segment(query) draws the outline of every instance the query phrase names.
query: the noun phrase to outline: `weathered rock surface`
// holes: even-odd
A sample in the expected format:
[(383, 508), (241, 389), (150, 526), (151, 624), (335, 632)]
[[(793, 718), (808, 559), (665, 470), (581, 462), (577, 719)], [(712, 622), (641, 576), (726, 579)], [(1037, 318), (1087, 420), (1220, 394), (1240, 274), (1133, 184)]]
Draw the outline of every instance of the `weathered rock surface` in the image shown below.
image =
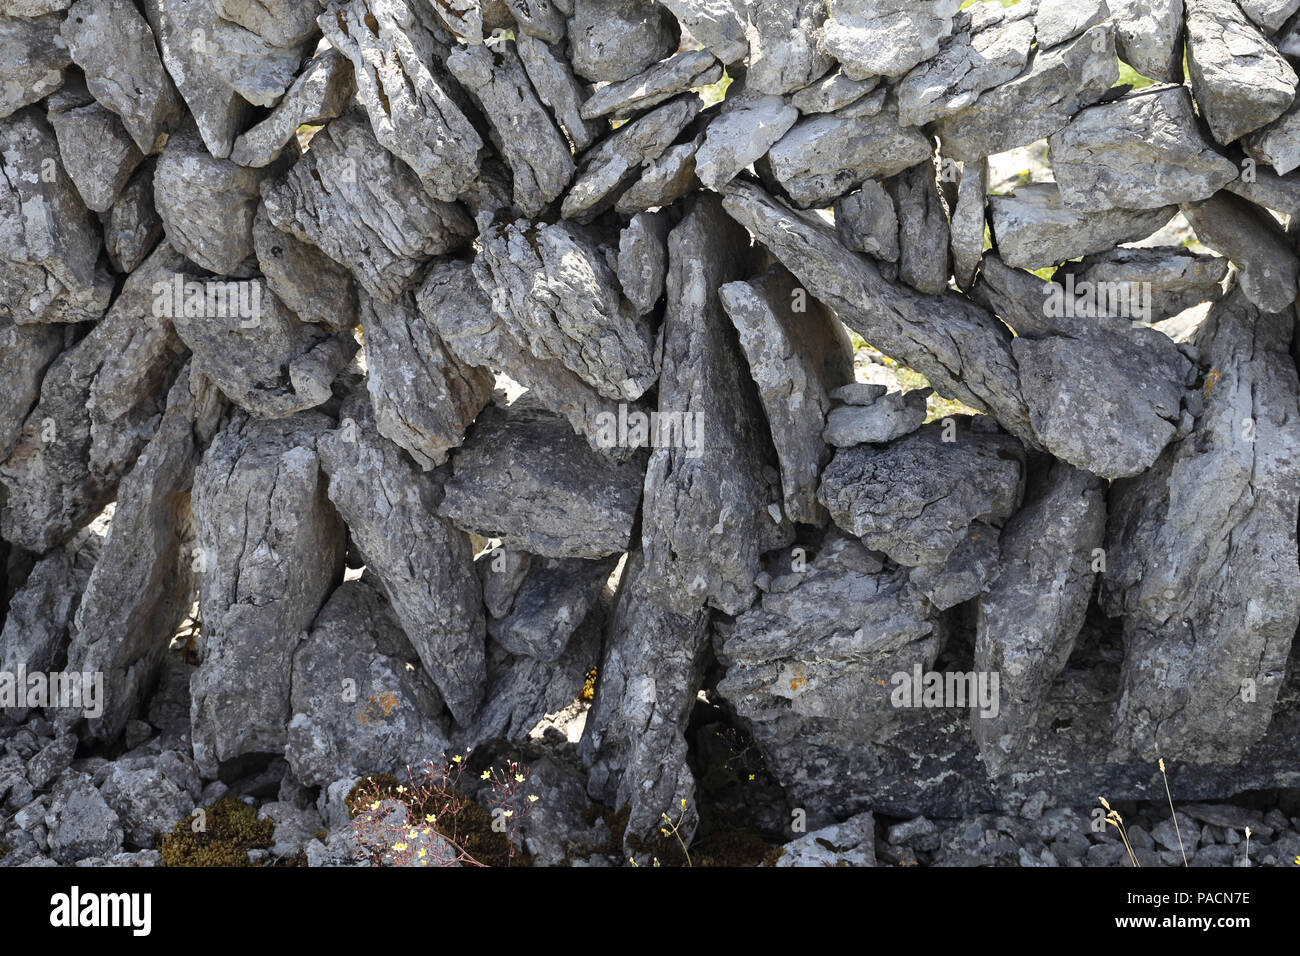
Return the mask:
[(537, 38), (524, 34), (517, 37), (517, 52), (538, 97), (552, 112), (556, 120), (579, 152), (588, 149), (603, 129), (603, 124), (584, 119), (581, 112), (582, 105), (590, 98), (589, 87), (575, 77), (571, 64), (562, 54)]
[(936, 54), (941, 40), (953, 31), (953, 18), (961, 5), (960, 0), (921, 0), (915, 3), (904, 0), (884, 0), (875, 3), (862, 0), (833, 0), (828, 5), (829, 16), (824, 27), (824, 49), (840, 62), (845, 73), (858, 80), (875, 74), (895, 78)]
[(440, 713), (443, 700), (424, 672), (406, 666), (419, 658), (377, 583), (367, 574), (359, 580), (345, 582), (334, 591), (293, 653), (290, 705), (291, 709), (285, 756), (297, 779), (308, 786), (326, 786), (335, 780), (377, 772), (402, 772), (408, 767), (419, 769), (425, 760), (438, 761), (449, 745)]
[[(351, 62), (336, 49), (325, 49), (308, 63), (269, 115), (255, 126), (239, 135), (234, 142), (230, 156), (231, 161), (241, 166), (261, 167), (271, 164), (303, 125), (320, 125), (340, 115), (357, 90)], [(308, 3), (302, 9), (311, 9)]]
[(628, 79), (674, 51), (678, 44), (678, 28), (671, 13), (652, 0), (572, 0), (572, 14), (569, 24), (570, 55), (575, 71), (586, 80), (616, 82)]
[(493, 640), (513, 655), (530, 657), (545, 663), (556, 662), (565, 651), (573, 635), (596, 607), (605, 592), (606, 585), (619, 560), (613, 556), (598, 560), (534, 558), (508, 609), (489, 623), (489, 632)]
[(62, 17), (51, 15), (30, 19), (0, 15), (0, 118), (6, 117), (24, 107), (37, 102), (63, 85), (65, 71), (71, 60), (67, 42), (61, 34)]
[(821, 428), (831, 407), (830, 393), (853, 379), (852, 350), (846, 331), (833, 314), (816, 300), (811, 300), (788, 270), (778, 265), (754, 280), (727, 283), (717, 290), (721, 303), (737, 332), (766, 415), (780, 467), (784, 514), (791, 523), (822, 524), (826, 514), (816, 501), (817, 481), (831, 454), (821, 436)]
[(1007, 752), (1020, 751), (1048, 692), (1066, 664), (1084, 623), (1105, 531), (1105, 486), (1101, 480), (1062, 462), (1032, 462), (1024, 506), (1005, 524), (1000, 540), (1001, 568), (996, 582), (978, 600), (975, 670), (999, 674), (1000, 698), (997, 715), (972, 714), (972, 729), (991, 774), (1001, 773)]
[(1201, 137), (1190, 94), (1184, 86), (1151, 88), (1131, 93), (1111, 103), (1094, 106), (1080, 112), (1069, 125), (1049, 138), (1051, 164), (1064, 204), (1072, 208), (1101, 211), (1111, 208), (1146, 209), (1208, 198), (1240, 174), (1238, 166), (1212, 149)]
[(1140, 74), (1162, 81), (1182, 82), (1182, 49), (1184, 0), (1106, 0), (1115, 18), (1118, 50), (1121, 59), (1133, 66)]
[[(746, 81), (749, 88), (764, 94), (785, 95), (804, 89), (824, 75), (834, 64), (834, 59), (818, 47), (819, 32), (827, 16), (827, 6), (814, 0), (757, 0), (748, 5), (748, 24), (746, 29), (749, 51)], [(806, 111), (796, 103), (801, 112)]]
[(1297, 278), (1300, 274), (1300, 262), (1276, 220), (1264, 210), (1248, 201), (1228, 192), (1221, 192), (1207, 200), (1186, 206), (1184, 212), (1200, 240), (1232, 261), (1240, 271), (1240, 285), (1247, 299), (1263, 311), (1277, 313), (1291, 308), (1296, 298)]
[(990, 226), (999, 255), (1008, 265), (1032, 270), (1056, 265), (1066, 260), (1105, 251), (1120, 243), (1146, 238), (1167, 223), (1178, 210), (1172, 206), (1141, 210), (1112, 208), (1084, 211), (1066, 206), (1056, 184), (1042, 183), (1019, 187), (1013, 195), (989, 197)]
[(680, 439), (653, 449), (646, 474), (641, 533), (646, 565), (656, 573), (646, 585), (666, 610), (690, 617), (705, 603), (734, 615), (753, 603), (761, 553), (788, 542), (790, 529), (781, 513), (772, 439), (766, 431), (760, 401), (718, 290), (741, 275), (748, 252), (744, 234), (726, 216), (716, 199), (700, 198), (669, 236), (669, 266), (659, 413), (680, 415)]
[(946, 291), (951, 273), (949, 213), (940, 194), (935, 164), (923, 162), (906, 170), (890, 180), (888, 186), (898, 213), (899, 225), (898, 279), (924, 294), (939, 295)]
[(1193, 94), (1216, 140), (1226, 144), (1273, 121), (1292, 104), (1298, 83), (1296, 72), (1231, 0), (1186, 0), (1186, 56)]
[(192, 505), (200, 554), (208, 556), (200, 575), (200, 608), (204, 625), (201, 663), (191, 679), (194, 760), (211, 776), (219, 765), (246, 754), (283, 753), (287, 742), (293, 653), (301, 637), (341, 577), (347, 535), (330, 501), (315, 445), (334, 424), (326, 415), (310, 412), (289, 418), (265, 421), (238, 414), (215, 436), (194, 474)]
[(1125, 654), (1114, 728), (1116, 750), (1153, 760), (1156, 754), (1179, 753), (1184, 760), (1214, 765), (1236, 763), (1267, 731), (1300, 615), (1293, 526), (1300, 499), (1292, 467), (1298, 441), (1296, 369), (1288, 353), (1293, 313), (1263, 314), (1236, 291), (1215, 305), (1192, 339), (1215, 374), (1205, 387), (1205, 410), (1191, 434), (1169, 448), (1150, 471), (1113, 489), (1106, 547), (1109, 568), (1101, 592), (1108, 614), (1124, 614)]
[(748, 166), (768, 152), (789, 130), (798, 118), (798, 111), (780, 96), (751, 94), (746, 91), (735, 98), (726, 100), (719, 116), (709, 122), (704, 141), (695, 155), (695, 171), (701, 182), (710, 189), (718, 190)]
[(866, 396), (846, 395), (847, 389), (837, 389), (831, 397), (848, 403), (831, 409), (827, 416), (823, 438), (828, 445), (838, 448), (852, 447), (861, 444), (884, 444), (911, 433), (923, 424), (927, 416), (928, 389), (918, 389), (908, 392), (890, 391), (884, 386), (867, 386), (873, 391)]
[(897, 263), (900, 252), (898, 212), (892, 194), (874, 180), (866, 180), (858, 191), (837, 199), (834, 206), (835, 224), (839, 240), (846, 248), (863, 253), (883, 262)]
[(971, 522), (979, 520), (999, 527), (1018, 507), (1024, 486), (1024, 451), (1012, 437), (975, 432), (954, 420), (955, 427), (949, 428), (954, 440), (943, 441), (945, 422), (936, 422), (883, 448), (864, 444), (839, 450), (824, 472), (818, 497), (839, 527), (861, 538), (866, 545), (907, 566), (942, 563), (963, 539)]
[(507, 408), (489, 406), (480, 416), (461, 448), (452, 457), (452, 472), (445, 485), (446, 495), (438, 511), (465, 531), (501, 540), (504, 546), (548, 557), (600, 558), (627, 550), (640, 497), (644, 457), (620, 465), (610, 461), (576, 437), (564, 419), (523, 398)]
[(398, 447), (375, 432), (374, 417), (366, 397), (355, 392), (341, 408), (339, 428), (323, 436), (318, 444), (322, 467), (328, 476), (328, 494), (384, 590), (423, 667), (438, 688), (456, 720), (470, 720), (482, 698), (485, 680), (484, 622), (480, 584), (473, 568), (473, 554), (469, 539), (438, 514), (444, 491), (434, 477), (419, 470)]
[[(374, 296), (390, 302), (414, 287), (426, 262), (465, 244), (473, 234), (473, 225), (461, 206), (429, 197), (409, 167), (380, 147), (365, 117), (351, 111), (333, 121), (312, 140), (312, 148), (280, 178), (265, 181), (260, 189), (272, 224), (321, 249), (330, 258), (349, 267), (361, 285)], [(376, 216), (374, 210), (383, 209), (387, 215)]]
[(671, 222), (664, 213), (638, 212), (620, 233), (616, 273), (622, 290), (638, 316), (643, 316), (651, 312), (663, 293), (667, 266), (667, 237)]
[(677, 94), (693, 88), (717, 82), (722, 77), (722, 69), (713, 55), (703, 49), (681, 52), (624, 81), (605, 85), (590, 96), (581, 106), (581, 118), (591, 120), (608, 115), (616, 118), (622, 118), (656, 105)]

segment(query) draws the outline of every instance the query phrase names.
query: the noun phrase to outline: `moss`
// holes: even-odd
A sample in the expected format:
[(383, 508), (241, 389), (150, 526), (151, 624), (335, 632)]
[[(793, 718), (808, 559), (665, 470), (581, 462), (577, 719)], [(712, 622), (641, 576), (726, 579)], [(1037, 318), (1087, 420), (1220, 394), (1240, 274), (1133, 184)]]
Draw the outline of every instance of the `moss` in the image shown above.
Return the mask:
[(251, 866), (248, 850), (269, 847), (273, 844), (274, 825), (271, 820), (259, 820), (254, 808), (233, 797), (226, 797), (204, 809), (205, 825), (203, 832), (193, 832), (193, 814), (180, 821), (159, 843), (163, 866), (175, 867), (192, 866), (206, 867)]
[(774, 854), (779, 855), (780, 848), (770, 846), (756, 830), (719, 830), (700, 840), (692, 847), (695, 866), (705, 867), (757, 867)]

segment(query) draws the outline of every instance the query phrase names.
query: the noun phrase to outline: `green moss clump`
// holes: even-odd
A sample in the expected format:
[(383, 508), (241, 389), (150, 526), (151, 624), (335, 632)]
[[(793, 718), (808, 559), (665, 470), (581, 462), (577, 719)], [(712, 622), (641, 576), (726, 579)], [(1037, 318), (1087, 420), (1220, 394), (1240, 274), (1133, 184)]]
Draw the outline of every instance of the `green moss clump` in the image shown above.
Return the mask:
[(193, 814), (178, 822), (171, 832), (162, 839), (159, 846), (163, 866), (176, 867), (194, 866), (201, 867), (251, 866), (248, 850), (269, 848), (273, 843), (274, 825), (271, 820), (258, 820), (256, 810), (236, 798), (226, 797), (205, 809), (205, 828), (203, 832), (194, 832), (192, 828)]

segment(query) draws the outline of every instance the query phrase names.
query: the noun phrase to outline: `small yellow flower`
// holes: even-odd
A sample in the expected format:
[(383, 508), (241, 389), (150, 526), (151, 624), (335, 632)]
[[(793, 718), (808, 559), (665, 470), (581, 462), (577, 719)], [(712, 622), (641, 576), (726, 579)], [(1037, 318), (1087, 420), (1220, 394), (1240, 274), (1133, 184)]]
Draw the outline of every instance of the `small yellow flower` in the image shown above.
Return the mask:
[(402, 794), (406, 792), (406, 788), (402, 785), (398, 785), (396, 788), (396, 792), (399, 794)]
[(522, 774), (516, 773), (514, 778), (516, 782), (520, 783), (524, 782), (525, 778)]
[(424, 858), (427, 854), (425, 849), (420, 849), (417, 854), (419, 858)]
[(432, 814), (427, 814), (425, 818), (425, 822), (432, 824), (436, 822), (436, 817)]
[(378, 810), (380, 806), (380, 801), (374, 801), (371, 805), (370, 810)]
[(503, 816), (508, 818), (513, 816), (513, 810), (503, 810)]
[(455, 755), (452, 759), (454, 763), (460, 764), (463, 758), (459, 755)]
[(398, 852), (404, 852), (407, 848), (407, 844), (403, 843), (394, 844), (393, 849)]
[(1300, 866), (1300, 856), (1297, 856), (1295, 860), (1295, 865)]
[(687, 800), (683, 797), (680, 802), (681, 808), (685, 809), (687, 804)]
[(660, 831), (663, 836), (667, 836), (668, 834), (668, 830), (661, 827)]
[(486, 780), (490, 779), (490, 773), (487, 769), (481, 775), (481, 779)]
[(528, 799), (530, 803), (534, 803), (538, 801), (539, 798), (535, 795), (528, 795)]
[(751, 773), (751, 774), (748, 775), (748, 780), (750, 781), (754, 781), (755, 779), (755, 775)]

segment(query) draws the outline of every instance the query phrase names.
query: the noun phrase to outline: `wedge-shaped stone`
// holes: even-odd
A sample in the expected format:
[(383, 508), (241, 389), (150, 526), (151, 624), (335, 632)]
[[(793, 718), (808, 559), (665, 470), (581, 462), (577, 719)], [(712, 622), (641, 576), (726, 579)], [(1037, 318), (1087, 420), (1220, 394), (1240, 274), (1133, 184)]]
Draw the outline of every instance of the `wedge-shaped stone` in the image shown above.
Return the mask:
[(605, 123), (585, 120), (581, 114), (581, 105), (591, 97), (590, 87), (575, 76), (571, 65), (559, 48), (553, 48), (537, 38), (525, 34), (517, 37), (517, 52), (538, 97), (552, 112), (555, 118), (578, 151), (586, 150), (605, 129)]
[(197, 573), (204, 565), (203, 554), (196, 546), (190, 492), (198, 460), (217, 429), (226, 404), (219, 392), (190, 366), (179, 372), (157, 430), (120, 484), (111, 526), (85, 588), (68, 657), (70, 669), (104, 675), (103, 714), (87, 723), (90, 734), (97, 740), (112, 740), (122, 732), (156, 686), (170, 642), (190, 610), (197, 590)]
[(1184, 0), (1107, 0), (1116, 21), (1118, 51), (1122, 59), (1136, 69), (1139, 74), (1161, 81), (1181, 82), (1183, 78), (1182, 49)]
[(310, 412), (269, 422), (238, 413), (216, 435), (195, 471), (192, 502), (199, 552), (204, 558), (200, 573), (200, 610), (203, 622), (202, 661), (191, 679), (191, 718), (195, 760), (208, 776), (215, 776), (221, 764), (249, 754), (282, 754), (287, 743), (293, 654), (302, 636), (342, 576), (347, 534), (329, 499), (316, 448), (317, 442), (334, 424), (321, 413)]
[(954, 17), (961, 5), (961, 0), (831, 0), (828, 4), (829, 17), (824, 28), (824, 49), (840, 62), (845, 73), (856, 80), (879, 74), (894, 79), (938, 53), (940, 41), (952, 33)]
[(161, 218), (157, 213), (153, 197), (153, 177), (155, 162), (150, 158), (138, 169), (102, 220), (105, 246), (111, 265), (119, 272), (133, 272), (162, 238), (164, 229)]
[(333, 332), (355, 327), (358, 313), (358, 294), (355, 280), (348, 269), (331, 259), (315, 246), (272, 224), (264, 203), (259, 205), (253, 223), (254, 251), (268, 290), (303, 321), (317, 323)]
[(922, 162), (891, 178), (887, 186), (898, 212), (899, 228), (898, 279), (925, 294), (938, 295), (947, 291), (951, 268), (948, 211), (940, 194), (936, 167), (933, 162)]
[(364, 115), (352, 111), (334, 120), (314, 137), (309, 151), (282, 177), (264, 182), (261, 193), (273, 225), (319, 247), (332, 260), (348, 266), (367, 292), (390, 303), (415, 285), (428, 260), (463, 246), (473, 236), (473, 225), (461, 206), (430, 198), (411, 169), (379, 146)]
[(704, 140), (704, 134), (700, 133), (691, 141), (669, 147), (656, 159), (645, 164), (640, 178), (620, 196), (615, 209), (627, 217), (646, 210), (667, 207), (694, 189), (700, 188), (695, 169), (697, 153)]
[(271, 164), (304, 124), (319, 125), (341, 114), (357, 90), (351, 62), (336, 49), (326, 49), (306, 64), (284, 96), (267, 117), (250, 129), (240, 134), (234, 142), (230, 159), (241, 166), (261, 167)]
[(458, 91), (443, 65), (453, 45), (434, 18), (434, 4), (401, 0), (351, 0), (333, 5), (320, 15), (319, 23), (327, 39), (353, 62), (358, 98), (365, 108), (378, 143), (413, 169), (433, 197), (450, 202), (466, 192), (478, 173), (481, 138), (456, 99)]
[(450, 351), (465, 365), (497, 369), (528, 389), (536, 400), (567, 419), (574, 433), (584, 436), (590, 446), (618, 460), (634, 455), (634, 448), (607, 447), (601, 422), (618, 420), (620, 402), (604, 397), (560, 361), (538, 358), (526, 345), (520, 344), (475, 281), (470, 263), (450, 260), (434, 265), (417, 297), (418, 307)]
[(1045, 460), (1032, 462), (1024, 506), (1007, 523), (1002, 532), (1000, 572), (995, 583), (978, 600), (975, 670), (999, 675), (1000, 705), (997, 715), (972, 714), (972, 729), (991, 775), (1001, 774), (1008, 754), (1021, 752), (1031, 729), (1036, 725), (1043, 701), (1064, 668), (1083, 626), (1097, 567), (1097, 550), (1103, 544), (1106, 516), (1104, 481), (1064, 463)]
[(1250, 302), (1265, 312), (1277, 313), (1290, 309), (1296, 300), (1297, 281), (1300, 276), (1300, 262), (1284, 232), (1269, 213), (1245, 199), (1224, 191), (1203, 202), (1184, 206), (1184, 212), (1201, 242), (1230, 259), (1240, 271), (1240, 287)]
[(586, 153), (579, 167), (576, 180), (562, 204), (563, 218), (586, 222), (612, 206), (642, 173), (645, 166), (662, 155), (700, 111), (699, 97), (688, 95), (670, 101), (620, 128), (598, 145)]
[(798, 111), (781, 97), (754, 93), (746, 90), (725, 101), (718, 116), (708, 123), (703, 144), (696, 153), (695, 162), (696, 175), (705, 186), (716, 191), (765, 154), (789, 131), (798, 118)]
[(987, 158), (963, 164), (956, 192), (957, 198), (950, 214), (950, 247), (954, 277), (959, 288), (969, 289), (973, 283), (983, 252), (987, 223), (987, 209), (990, 174)]
[(746, 32), (748, 17), (748, 4), (742, 0), (658, 0), (671, 11), (681, 26), (724, 64), (731, 64), (742, 59), (748, 51)]
[(325, 3), (320, 0), (297, 2), (293, 0), (213, 0), (214, 9), (221, 18), (232, 22), (261, 37), (270, 45), (280, 47), (294, 47), (318, 35), (316, 19)]
[(929, 159), (932, 153), (931, 142), (918, 129), (900, 126), (896, 106), (891, 103), (875, 116), (864, 119), (857, 115), (858, 103), (839, 113), (818, 114), (801, 120), (770, 150), (768, 156), (773, 176), (793, 201), (803, 208), (826, 205), (868, 179), (884, 179)]
[(253, 252), (253, 220), (258, 206), (260, 182), (273, 171), (240, 166), (230, 160), (216, 159), (206, 150), (193, 125), (188, 125), (172, 135), (158, 162), (154, 175), (154, 194), (156, 207), (171, 245), (199, 266), (219, 275), (234, 273)]
[(1011, 347), (1019, 367), (1021, 387), (1038, 441), (1055, 456), (1103, 477), (1116, 478), (1139, 474), (1151, 466), (1179, 429), (1196, 375), (1195, 368), (1167, 336), (1150, 328), (1136, 326), (1122, 295), (1080, 301), (1067, 309), (1065, 288), (1042, 283), (1037, 277), (1006, 266), (991, 254), (984, 259), (982, 276), (974, 294), (1018, 333)]
[[(861, 538), (866, 545), (905, 565), (941, 564), (963, 540), (971, 523), (977, 520), (999, 527), (1020, 504), (1024, 483), (1024, 450), (1013, 437), (969, 430), (969, 419), (953, 419), (953, 426), (939, 420), (885, 447), (861, 445), (838, 451), (823, 475), (819, 497), (839, 527)], [(955, 441), (943, 441), (944, 429), (950, 429)]]
[(574, 634), (597, 606), (605, 593), (606, 585), (619, 560), (616, 555), (599, 560), (533, 558), (529, 563), (527, 572), (506, 613), (488, 623), (489, 635), (511, 654), (530, 657), (543, 662), (554, 662), (560, 659)]
[(762, 403), (780, 465), (784, 512), (790, 522), (822, 524), (827, 516), (815, 498), (822, 467), (830, 460), (831, 452), (820, 435), (831, 404), (829, 393), (853, 380), (852, 347), (844, 327), (827, 307), (809, 297), (791, 274), (779, 264), (754, 280), (727, 283), (718, 290), (719, 298), (736, 330)]
[(657, 833), (663, 813), (672, 813), (683, 839), (688, 841), (698, 820), (694, 802), (695, 780), (688, 763), (685, 733), (704, 676), (708, 647), (708, 616), (701, 608), (686, 617), (666, 610), (657, 602), (653, 589), (658, 569), (639, 550), (631, 552), (620, 583), (618, 601), (598, 667), (595, 697), (578, 750), (588, 770), (588, 794), (614, 808), (629, 808), (626, 836), (644, 838)]
[[(405, 773), (408, 767), (418, 772), (426, 760), (437, 763), (449, 746), (439, 692), (421, 670), (407, 666), (419, 659), (375, 578), (368, 573), (359, 580), (345, 582), (333, 592), (293, 654), (289, 721), (285, 754), (295, 778), (306, 786), (327, 786), (337, 780), (379, 772)], [(355, 695), (340, 692), (343, 687), (355, 687)]]
[(1152, 761), (1159, 755), (1177, 753), (1186, 761), (1213, 765), (1234, 764), (1268, 730), (1300, 614), (1300, 586), (1294, 527), (1300, 494), (1293, 463), (1300, 452), (1296, 367), (1288, 352), (1294, 313), (1261, 314), (1236, 290), (1216, 305), (1191, 339), (1214, 374), (1205, 383), (1206, 408), (1192, 433), (1167, 450), (1151, 472), (1113, 488), (1102, 604), (1111, 615), (1124, 615), (1125, 654), (1114, 728), (1117, 751)]
[(504, 546), (547, 557), (601, 558), (627, 550), (641, 494), (645, 457), (639, 454), (630, 462), (618, 465), (596, 452), (574, 434), (566, 421), (524, 396), (507, 408), (488, 406), (471, 429), (464, 445), (452, 455), (452, 471), (439, 512), (465, 531), (500, 540)]
[(38, 399), (45, 371), (63, 349), (65, 333), (62, 327), (47, 324), (17, 325), (10, 319), (0, 315), (0, 462), (6, 460), (29, 412)]
[(746, 274), (747, 238), (724, 214), (716, 199), (703, 195), (669, 236), (669, 263), (664, 339), (664, 366), (659, 395), (659, 421), (680, 421), (680, 438), (659, 442), (652, 453), (646, 477), (641, 536), (647, 565), (656, 569), (647, 585), (667, 610), (691, 616), (705, 603), (734, 615), (752, 604), (762, 553), (789, 542), (792, 530), (781, 513), (775, 454), (756, 387), (717, 290)]
[[(1149, 324), (1162, 321), (1201, 303), (1215, 301), (1223, 295), (1223, 281), (1228, 274), (1229, 262), (1224, 258), (1194, 253), (1181, 246), (1136, 248), (1120, 247), (1111, 252), (1086, 257), (1075, 279), (1076, 296), (1082, 298), (1106, 283), (1122, 302), (1126, 295), (1130, 303), (1139, 303), (1139, 311), (1131, 317)], [(1075, 308), (1076, 315), (1084, 310)], [(1092, 283), (1090, 288), (1080, 283)]]
[(1300, 106), (1294, 104), (1276, 121), (1246, 136), (1241, 144), (1248, 155), (1259, 162), (1269, 165), (1280, 175), (1285, 175), (1300, 167)]
[(62, 18), (56, 14), (30, 19), (0, 15), (0, 118), (6, 117), (24, 107), (37, 102), (63, 85), (65, 70), (71, 61), (68, 45), (60, 31)]
[(620, 286), (602, 248), (580, 229), (564, 222), (544, 226), (523, 220), (505, 224), (491, 223), (486, 215), (481, 217), (480, 252), (474, 263), (474, 275), (519, 346), (525, 345), (540, 359), (559, 361), (608, 399), (635, 401), (657, 380), (651, 327), (621, 295)]
[(143, 157), (116, 115), (92, 101), (87, 104), (60, 111), (50, 109), (49, 118), (57, 136), (62, 164), (89, 210), (104, 213), (111, 207)]
[(1157, 231), (1176, 214), (1177, 206), (1167, 206), (1143, 210), (1115, 209), (1084, 211), (1066, 206), (1056, 185), (1052, 183), (1038, 183), (1020, 187), (1012, 195), (994, 196), (989, 198), (990, 227), (998, 252), (1004, 262), (1015, 267), (1034, 270), (1056, 265), (1067, 260), (1110, 250), (1117, 244), (1142, 239)]
[(357, 391), (345, 402), (340, 413), (340, 428), (323, 437), (319, 444), (322, 466), (329, 477), (329, 493), (372, 572), (376, 575), (428, 675), (438, 687), (457, 721), (468, 721), (483, 697), (485, 679), (484, 622), (480, 582), (474, 571), (470, 539), (437, 514), (443, 491), (433, 476), (424, 474), (393, 444), (376, 432), (368, 397)]
[(424, 471), (445, 463), (449, 450), (461, 444), (466, 429), (491, 398), (494, 380), (489, 370), (466, 365), (446, 348), (429, 321), (417, 311), (412, 295), (389, 306), (363, 295), (360, 319), (365, 334), (367, 383), (379, 433), (406, 450)]
[(1103, 212), (1109, 208), (1146, 209), (1207, 198), (1240, 175), (1237, 165), (1209, 147), (1201, 136), (1190, 93), (1180, 85), (1139, 90), (1110, 103), (1094, 106), (1080, 112), (1070, 124), (1050, 137), (1050, 160), (1063, 203), (1073, 208)]
[(570, 55), (575, 71), (586, 80), (616, 82), (628, 79), (678, 49), (679, 32), (672, 13), (652, 0), (573, 0), (569, 31)]
[(153, 153), (162, 146), (164, 136), (183, 118), (184, 105), (161, 61), (152, 30), (145, 19), (128, 0), (76, 0), (61, 28), (73, 60), (84, 72), (88, 88), (100, 104), (120, 116), (126, 129), (143, 153)]
[(302, 322), (267, 290), (263, 280), (208, 280), (178, 274), (164, 293), (185, 304), (169, 313), (177, 334), (193, 354), (197, 368), (239, 406), (257, 417), (281, 418), (322, 404), (331, 397), (331, 384), (360, 348), (349, 330), (332, 335), (322, 326)]
[(827, 6), (817, 0), (756, 0), (747, 4), (749, 22), (746, 29), (749, 48), (747, 83), (750, 88), (763, 94), (784, 95), (805, 88), (824, 75), (834, 64), (834, 58), (819, 48), (818, 39), (827, 15)]
[(603, 86), (581, 105), (581, 117), (590, 120), (609, 115), (620, 119), (651, 107), (687, 90), (717, 82), (721, 78), (722, 70), (715, 59), (706, 49), (681, 52), (624, 81)]

